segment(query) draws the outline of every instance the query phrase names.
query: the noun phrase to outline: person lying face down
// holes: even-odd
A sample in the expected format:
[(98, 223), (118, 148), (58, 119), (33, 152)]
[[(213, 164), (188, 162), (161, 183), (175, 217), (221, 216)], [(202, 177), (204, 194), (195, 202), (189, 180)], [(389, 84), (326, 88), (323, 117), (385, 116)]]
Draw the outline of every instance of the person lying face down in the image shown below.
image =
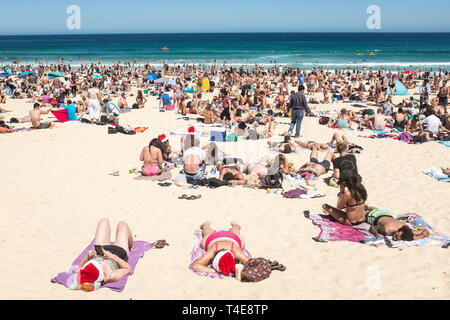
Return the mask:
[(231, 183), (235, 183), (241, 185), (245, 183), (245, 179), (242, 173), (241, 172), (239, 164), (235, 164), (230, 166), (225, 166), (222, 164), (218, 164), (217, 167), (220, 173), (219, 179), (222, 180), (227, 181)]
[[(197, 271), (208, 273), (219, 273), (225, 275), (233, 275), (235, 272), (235, 264), (239, 262), (244, 265), (246, 265), (249, 259), (242, 251), (245, 247), (245, 243), (240, 233), (241, 226), (236, 223), (235, 221), (231, 222), (231, 228), (227, 231), (216, 231), (211, 228), (211, 222), (207, 221), (200, 226), (202, 232), (203, 238), (200, 245), (202, 249), (206, 251), (204, 255), (199, 258), (193, 263), (192, 268)], [(212, 268), (208, 266), (212, 263)]]
[(399, 220), (394, 218), (390, 213), (379, 210), (373, 207), (367, 207), (366, 218), (366, 222), (370, 224), (371, 226), (369, 231), (373, 234), (378, 237), (383, 236), (392, 236), (393, 240), (397, 241), (398, 240), (409, 241), (418, 240), (430, 236), (429, 231), (424, 228), (425, 226), (420, 227), (417, 229), (412, 229), (405, 223)]

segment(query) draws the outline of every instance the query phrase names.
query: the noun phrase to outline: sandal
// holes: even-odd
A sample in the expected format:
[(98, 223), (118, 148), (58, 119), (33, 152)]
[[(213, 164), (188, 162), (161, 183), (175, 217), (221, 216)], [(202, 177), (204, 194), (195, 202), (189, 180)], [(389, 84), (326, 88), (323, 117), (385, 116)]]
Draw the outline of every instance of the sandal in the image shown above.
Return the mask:
[(120, 174), (120, 172), (119, 171), (115, 171), (111, 173), (108, 174), (114, 176), (119, 176)]
[(281, 264), (276, 261), (273, 261), (271, 264), (271, 268), (272, 270), (285, 271), (286, 269), (286, 267), (285, 266)]
[(186, 199), (189, 197), (185, 194), (184, 194), (179, 197), (177, 198), (180, 199)]
[(192, 195), (186, 198), (188, 200), (193, 200), (200, 199), (201, 197), (201, 195)]
[(155, 242), (151, 245), (158, 249), (164, 248), (165, 246), (169, 246), (169, 244), (165, 241), (167, 240), (159, 240)]
[(170, 182), (163, 182), (165, 183), (161, 182), (157, 184), (163, 187), (166, 187), (172, 185), (172, 183)]

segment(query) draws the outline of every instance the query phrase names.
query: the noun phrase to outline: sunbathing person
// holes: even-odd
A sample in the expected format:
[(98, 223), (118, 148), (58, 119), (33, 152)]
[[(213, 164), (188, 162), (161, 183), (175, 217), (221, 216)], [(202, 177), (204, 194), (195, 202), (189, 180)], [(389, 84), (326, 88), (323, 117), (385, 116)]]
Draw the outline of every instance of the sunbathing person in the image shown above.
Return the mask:
[[(200, 226), (202, 232), (203, 238), (200, 245), (206, 252), (203, 256), (194, 261), (192, 268), (197, 271), (208, 273), (220, 273), (226, 275), (234, 275), (236, 260), (245, 266), (249, 259), (243, 252), (245, 245), (244, 241), (240, 234), (241, 227), (235, 222), (231, 222), (231, 228), (227, 231), (216, 231), (211, 228), (211, 223), (207, 221)], [(211, 263), (213, 268), (207, 266)]]
[(297, 173), (305, 172), (309, 172), (314, 174), (317, 177), (326, 173), (330, 170), (331, 162), (333, 158), (334, 154), (333, 151), (329, 150), (324, 158), (325, 159), (321, 162), (318, 161), (318, 152), (319, 150), (317, 146), (313, 146), (312, 152), (310, 156), (310, 161), (306, 163), (301, 167), (297, 170)]
[(243, 175), (240, 170), (240, 165), (236, 164), (232, 166), (225, 166), (221, 164), (218, 164), (217, 167), (220, 173), (219, 179), (222, 180), (227, 181), (231, 183), (235, 183), (239, 185), (243, 185), (245, 181), (245, 179)]
[(289, 173), (289, 164), (287, 160), (283, 154), (278, 154), (271, 158), (269, 158), (265, 164), (263, 163), (252, 161), (247, 164), (243, 170), (243, 173), (256, 176), (260, 178), (267, 176), (269, 172), (274, 172)]
[(338, 222), (345, 225), (350, 226), (364, 222), (365, 220), (366, 207), (365, 202), (367, 199), (367, 194), (366, 190), (362, 184), (359, 175), (357, 175), (350, 169), (343, 170), (338, 183), (341, 187), (340, 191), (338, 194), (338, 199), (336, 208), (324, 203), (322, 207), (325, 214), (329, 214)]
[(95, 246), (101, 246), (96, 250), (90, 250), (86, 256), (81, 261), (78, 265), (77, 276), (74, 283), (69, 287), (72, 289), (88, 291), (98, 290), (103, 285), (109, 282), (114, 282), (119, 280), (130, 273), (132, 267), (128, 263), (129, 253), (135, 249), (135, 245), (133, 239), (130, 229), (126, 223), (122, 221), (117, 225), (115, 242), (111, 246), (110, 236), (111, 230), (109, 220), (104, 218), (98, 222), (94, 243)]
[(284, 138), (283, 142), (277, 142), (267, 141), (267, 144), (275, 151), (286, 153), (296, 152), (297, 150), (295, 143), (291, 140), (290, 133), (288, 132), (284, 132)]
[(46, 110), (44, 111), (40, 109), (40, 104), (35, 102), (33, 110), (30, 111), (29, 114), (33, 127), (33, 128), (37, 129), (41, 129), (54, 128), (55, 124), (49, 121), (47, 122), (41, 122), (41, 118), (40, 118), (42, 114), (47, 114), (51, 111), (50, 110)]
[(429, 236), (429, 232), (425, 228), (417, 229), (412, 229), (405, 223), (399, 220), (394, 218), (390, 213), (384, 212), (373, 207), (367, 207), (366, 220), (364, 220), (372, 226), (369, 231), (377, 237), (384, 236), (392, 236), (393, 240), (400, 240), (409, 241), (418, 240)]
[(313, 141), (302, 141), (299, 139), (295, 139), (294, 142), (303, 148), (313, 150), (314, 147), (316, 147), (321, 151), (326, 151), (330, 149), (328, 145), (323, 143), (317, 143)]
[(163, 147), (161, 141), (157, 138), (155, 138), (150, 141), (149, 146), (144, 147), (140, 155), (140, 160), (145, 162), (142, 168), (142, 175), (147, 176), (160, 175), (161, 171), (160, 167), (164, 161), (163, 159), (162, 152)]
[(443, 173), (449, 176), (450, 176), (450, 168), (443, 168), (442, 166), (441, 170), (442, 168)]

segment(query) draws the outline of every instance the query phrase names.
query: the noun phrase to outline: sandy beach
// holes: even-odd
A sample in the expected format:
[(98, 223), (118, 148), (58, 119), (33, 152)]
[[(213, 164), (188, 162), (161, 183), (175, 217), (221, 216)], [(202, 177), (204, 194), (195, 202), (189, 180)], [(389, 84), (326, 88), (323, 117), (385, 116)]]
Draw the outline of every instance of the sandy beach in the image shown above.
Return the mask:
[[(161, 187), (156, 182), (135, 180), (129, 169), (141, 166), (139, 155), (142, 148), (161, 133), (166, 133), (173, 148), (179, 150), (181, 136), (169, 135), (171, 130), (183, 130), (197, 122), (183, 120), (174, 112), (159, 112), (157, 97), (149, 97), (144, 109), (121, 114), (119, 124), (149, 127), (145, 132), (134, 135), (107, 134), (107, 126), (59, 123), (55, 129), (27, 131), (0, 135), (0, 147), (2, 151), (0, 207), (2, 214), (0, 225), (0, 242), (3, 272), (0, 299), (306, 299), (448, 299), (450, 295), (450, 258), (448, 250), (437, 247), (386, 248), (348, 242), (319, 243), (312, 240), (320, 230), (302, 215), (304, 210), (319, 214), (323, 203), (335, 204), (338, 190), (326, 185), (321, 176), (316, 182), (317, 191), (326, 197), (315, 199), (287, 199), (279, 195), (260, 190), (237, 187), (186, 189), (175, 186)], [(395, 216), (410, 212), (421, 214), (427, 222), (446, 235), (450, 235), (450, 184), (436, 180), (422, 173), (425, 168), (449, 166), (450, 150), (437, 142), (412, 145), (390, 139), (369, 139), (358, 136), (368, 135), (369, 131), (348, 130), (342, 132), (352, 141), (365, 149), (357, 157), (359, 170), (368, 193), (367, 203), (390, 212)], [(74, 259), (93, 239), (97, 222), (104, 217), (108, 217), (114, 229), (120, 220), (128, 223), (136, 240), (155, 241), (163, 238), (171, 245), (160, 250), (152, 249), (144, 254), (121, 294), (105, 288), (89, 293), (71, 290), (49, 281), (59, 273), (66, 270)], [(192, 250), (197, 239), (193, 234), (204, 220), (210, 220), (217, 229), (227, 229), (233, 219), (240, 223), (249, 253), (256, 257), (263, 257), (281, 262), (288, 268), (285, 272), (273, 272), (270, 278), (260, 283), (241, 283), (233, 279), (216, 279), (198, 276), (188, 269)], [(261, 140), (220, 143), (220, 147), (246, 161), (255, 160), (270, 153), (266, 139)], [(305, 117), (302, 126), (302, 139), (327, 143), (336, 130), (319, 125), (317, 117)], [(25, 100), (9, 99), (3, 107), (11, 112), (2, 114), (5, 118), (26, 116), (33, 105)], [(339, 110), (343, 107), (358, 110), (343, 103), (309, 105), (317, 110)], [(300, 152), (286, 156), (297, 167), (309, 159), (309, 153)], [(279, 135), (288, 128), (289, 118), (277, 118), (276, 134), (273, 140), (281, 140)], [(201, 199), (190, 201), (177, 199), (183, 193), (202, 195)], [(121, 171), (119, 176), (108, 175), (115, 170)], [(129, 105), (134, 104), (134, 97), (128, 96)], [(171, 171), (173, 176), (178, 175), (179, 167)], [(210, 140), (206, 137), (201, 137), (202, 145)], [(207, 100), (218, 93), (205, 94)], [(394, 96), (394, 104), (404, 98)], [(30, 127), (29, 122), (15, 127)], [(286, 190), (292, 189), (286, 180)], [(417, 94), (417, 88), (409, 92)]]

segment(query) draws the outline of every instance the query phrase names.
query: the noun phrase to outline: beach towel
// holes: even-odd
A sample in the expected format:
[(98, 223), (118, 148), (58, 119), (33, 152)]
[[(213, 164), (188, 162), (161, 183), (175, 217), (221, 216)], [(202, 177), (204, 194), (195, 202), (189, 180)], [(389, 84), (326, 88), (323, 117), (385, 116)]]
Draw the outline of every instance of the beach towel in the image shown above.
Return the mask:
[(136, 133), (141, 133), (145, 132), (148, 128), (149, 127), (135, 127), (134, 130)]
[(307, 218), (311, 220), (313, 224), (319, 227), (320, 231), (319, 235), (313, 238), (316, 242), (338, 241), (342, 241), (359, 242), (362, 240), (373, 236), (369, 231), (370, 225), (366, 223), (362, 223), (354, 226), (347, 226), (340, 223), (336, 221), (333, 217), (329, 215), (315, 214), (310, 214)]
[(171, 170), (166, 170), (168, 171), (163, 171), (162, 173), (158, 175), (148, 176), (138, 176), (133, 179), (135, 180), (139, 180), (158, 181), (163, 181), (168, 180), (172, 178)]
[[(361, 240), (366, 244), (378, 247), (387, 245), (393, 248), (405, 247), (409, 247), (418, 246), (416, 247), (434, 246), (446, 248), (450, 245), (450, 238), (444, 234), (438, 231), (430, 225), (425, 221), (425, 225), (430, 234), (429, 237), (423, 239), (412, 241), (394, 241), (390, 235), (384, 238), (377, 238), (372, 236), (368, 238)], [(422, 218), (416, 214), (404, 214), (396, 218), (405, 222), (411, 227), (413, 227), (409, 221), (413, 221), (413, 219), (417, 217)]]
[[(191, 262), (189, 266), (189, 269), (193, 272), (200, 276), (207, 276), (218, 279), (229, 278), (232, 276), (227, 276), (217, 273), (211, 273), (211, 274), (198, 271), (194, 270), (192, 267), (193, 263), (199, 258), (204, 255), (206, 251), (202, 249), (200, 245), (203, 237), (202, 232), (201, 230), (196, 230), (193, 234), (197, 237), (197, 241), (191, 253)], [(244, 247), (243, 252), (248, 258), (252, 258), (251, 254), (250, 254)], [(210, 264), (209, 267), (213, 267)]]
[[(108, 283), (101, 287), (106, 287), (114, 291), (119, 292), (123, 291), (127, 281), (128, 277), (133, 274), (136, 266), (139, 259), (143, 257), (145, 252), (152, 248), (152, 244), (144, 241), (135, 241), (135, 245), (136, 247), (134, 251), (130, 252), (128, 262), (131, 266), (131, 272), (118, 281)], [(70, 284), (73, 283), (74, 277), (76, 277), (76, 268), (80, 261), (87, 255), (88, 251), (94, 249), (94, 239), (80, 254), (73, 262), (69, 268), (67, 272), (62, 272), (58, 274), (55, 278), (51, 279), (51, 283), (58, 283), (63, 285), (69, 288)]]
[(449, 182), (450, 180), (450, 176), (444, 174), (441, 168), (432, 167), (424, 170), (423, 173), (428, 175), (438, 180), (438, 181), (442, 181)]

